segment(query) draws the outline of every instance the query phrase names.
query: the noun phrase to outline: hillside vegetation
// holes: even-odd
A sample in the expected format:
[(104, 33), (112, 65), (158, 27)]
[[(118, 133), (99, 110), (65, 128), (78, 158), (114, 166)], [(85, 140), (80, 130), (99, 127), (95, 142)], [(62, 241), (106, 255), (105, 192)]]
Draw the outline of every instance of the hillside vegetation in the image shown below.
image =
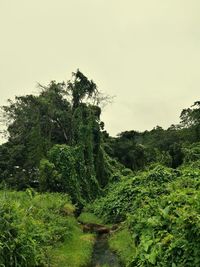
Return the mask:
[[(199, 253), (200, 247), (200, 185), (200, 175), (199, 162), (192, 165), (182, 167), (178, 170), (174, 170), (159, 165), (147, 171), (139, 173), (135, 176), (123, 177), (121, 181), (109, 186), (107, 195), (96, 200), (94, 204), (89, 207), (91, 211), (103, 218), (105, 222), (122, 223), (119, 231), (111, 237), (111, 246), (118, 251), (121, 256), (126, 255), (126, 263), (131, 266), (199, 266), (200, 262), (200, 257)], [(128, 231), (126, 242), (118, 246), (123, 240), (123, 232)], [(133, 247), (132, 251), (127, 248)], [(125, 254), (128, 250), (128, 255)]]

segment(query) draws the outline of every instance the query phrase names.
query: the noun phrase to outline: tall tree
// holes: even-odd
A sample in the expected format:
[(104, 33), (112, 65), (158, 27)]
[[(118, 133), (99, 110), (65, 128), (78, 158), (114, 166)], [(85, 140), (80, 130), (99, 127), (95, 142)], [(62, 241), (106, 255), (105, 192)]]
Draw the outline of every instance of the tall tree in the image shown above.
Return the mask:
[[(96, 84), (85, 76), (79, 70), (73, 74), (73, 79), (66, 84), (53, 81), (47, 86), (43, 86), (39, 85), (40, 91), (38, 95), (31, 95), (16, 97), (14, 101), (9, 101), (8, 105), (3, 107), (4, 116), (7, 118), (8, 132), (9, 136), (8, 143), (8, 149), (2, 149), (2, 156), (6, 150), (9, 155), (10, 175), (15, 178), (12, 179), (12, 184), (16, 177), (24, 177), (23, 187), (30, 186), (37, 186), (37, 182), (38, 170), (41, 160), (45, 158), (51, 162), (43, 161), (41, 170), (43, 176), (42, 187), (47, 189), (49, 184), (49, 190), (60, 190), (72, 188), (66, 185), (66, 172), (56, 163), (49, 157), (49, 153), (55, 145), (65, 145), (64, 150), (66, 154), (62, 159), (62, 166), (69, 164), (76, 173), (74, 176), (77, 184), (86, 189), (84, 193), (90, 198), (99, 191), (99, 188), (107, 183), (107, 174), (105, 166), (104, 152), (102, 146), (101, 128), (103, 124), (100, 119), (101, 109), (96, 105), (98, 101), (98, 92)], [(44, 187), (44, 180), (49, 177), (45, 177), (44, 170), (51, 174), (56, 181), (48, 183)], [(62, 146), (58, 146), (55, 153), (59, 158), (61, 154)], [(75, 156), (76, 152), (79, 156), (79, 163)], [(22, 178), (18, 181), (22, 186)], [(53, 168), (54, 164), (59, 170)], [(5, 173), (0, 174), (5, 178)], [(3, 164), (1, 169), (5, 169)], [(15, 181), (14, 183), (19, 184)]]

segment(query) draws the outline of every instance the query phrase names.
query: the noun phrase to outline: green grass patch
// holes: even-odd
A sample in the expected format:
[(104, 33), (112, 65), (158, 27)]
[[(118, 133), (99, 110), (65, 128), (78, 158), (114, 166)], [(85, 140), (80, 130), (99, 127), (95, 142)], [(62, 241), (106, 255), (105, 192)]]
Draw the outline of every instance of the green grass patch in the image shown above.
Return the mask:
[(83, 234), (79, 228), (75, 228), (71, 239), (66, 241), (65, 243), (60, 245), (59, 247), (52, 251), (53, 256), (53, 260), (51, 264), (52, 267), (76, 267), (87, 266), (90, 262), (93, 249), (93, 245), (95, 240), (95, 238), (93, 234)]
[(95, 214), (87, 212), (83, 212), (78, 218), (78, 222), (79, 220), (80, 222), (85, 224), (90, 223), (99, 224), (103, 224), (103, 220), (97, 217)]
[(122, 229), (112, 234), (110, 238), (109, 239), (109, 244), (110, 248), (118, 254), (121, 260), (125, 265), (131, 262), (131, 260), (133, 257), (135, 253), (135, 247), (134, 242), (131, 236), (131, 233), (127, 230), (129, 229)]

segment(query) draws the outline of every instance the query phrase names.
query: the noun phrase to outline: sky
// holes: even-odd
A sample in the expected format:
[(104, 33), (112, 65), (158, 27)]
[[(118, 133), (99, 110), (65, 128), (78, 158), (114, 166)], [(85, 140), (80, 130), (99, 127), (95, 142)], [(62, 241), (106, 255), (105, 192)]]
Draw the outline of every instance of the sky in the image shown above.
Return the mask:
[(190, 106), (200, 98), (200, 15), (200, 0), (194, 0), (16, 0), (0, 0), (0, 105), (5, 105), (8, 98), (13, 99), (15, 95), (37, 93), (36, 83), (47, 84), (52, 80), (60, 82), (70, 80), (72, 72), (79, 68), (88, 78), (93, 79), (101, 91), (115, 97), (113, 103), (107, 106), (103, 111), (102, 119), (105, 123), (106, 130), (113, 136), (125, 130), (149, 130), (158, 125), (166, 128), (179, 122), (179, 116), (182, 109)]

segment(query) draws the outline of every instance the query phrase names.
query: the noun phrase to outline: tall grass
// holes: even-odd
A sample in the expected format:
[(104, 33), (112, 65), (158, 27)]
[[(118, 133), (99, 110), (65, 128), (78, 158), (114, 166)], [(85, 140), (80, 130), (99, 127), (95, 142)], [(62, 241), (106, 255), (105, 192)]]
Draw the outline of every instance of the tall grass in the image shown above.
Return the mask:
[[(68, 245), (73, 243), (75, 235), (77, 240), (84, 237), (79, 227), (77, 222), (73, 216), (73, 212), (75, 209), (67, 195), (51, 193), (39, 194), (29, 190), (25, 192), (18, 192), (0, 191), (0, 266), (9, 267), (23, 267), (46, 266), (53, 266), (53, 261), (56, 267), (54, 252), (62, 254), (67, 246), (69, 251), (70, 249)], [(87, 260), (90, 256), (92, 248), (92, 242), (87, 243), (88, 249), (87, 253), (83, 253), (87, 255), (82, 261)], [(74, 258), (79, 257), (76, 250), (71, 249), (71, 254)], [(65, 266), (70, 266), (65, 258)], [(74, 242), (74, 248), (76, 246)]]

